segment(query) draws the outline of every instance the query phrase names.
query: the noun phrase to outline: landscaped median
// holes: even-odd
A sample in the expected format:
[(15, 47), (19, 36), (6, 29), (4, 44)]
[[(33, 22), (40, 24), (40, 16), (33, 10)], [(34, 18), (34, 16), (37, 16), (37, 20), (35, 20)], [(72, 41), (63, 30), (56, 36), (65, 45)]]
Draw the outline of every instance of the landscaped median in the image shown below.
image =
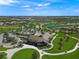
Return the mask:
[(77, 49), (77, 50), (71, 53), (62, 55), (55, 55), (57, 56), (49, 55), (44, 55), (42, 59), (79, 59), (79, 49)]
[(52, 43), (53, 44), (53, 48), (49, 50), (45, 50), (46, 52), (51, 53), (59, 53), (68, 51), (73, 49), (75, 46), (77, 42), (78, 41), (74, 39), (70, 37), (69, 37), (64, 33), (63, 32), (59, 32), (57, 37), (56, 38)]
[(23, 49), (19, 51), (16, 52), (12, 57), (12, 59), (39, 59), (40, 54), (35, 50), (33, 49), (27, 48), (29, 49)]

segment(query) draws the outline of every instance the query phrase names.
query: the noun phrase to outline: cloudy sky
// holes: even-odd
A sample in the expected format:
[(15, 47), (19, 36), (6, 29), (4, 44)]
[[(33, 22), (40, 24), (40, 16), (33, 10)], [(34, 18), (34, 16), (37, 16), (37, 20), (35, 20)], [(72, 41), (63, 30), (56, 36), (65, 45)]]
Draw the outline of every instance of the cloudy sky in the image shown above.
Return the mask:
[(79, 0), (0, 0), (0, 16), (79, 16)]

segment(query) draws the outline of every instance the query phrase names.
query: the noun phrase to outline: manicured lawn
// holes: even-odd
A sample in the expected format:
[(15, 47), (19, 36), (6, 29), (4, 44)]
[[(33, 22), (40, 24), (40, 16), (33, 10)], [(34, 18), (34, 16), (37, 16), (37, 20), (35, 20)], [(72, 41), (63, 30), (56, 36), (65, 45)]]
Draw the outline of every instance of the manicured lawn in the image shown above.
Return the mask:
[(70, 36), (74, 37), (79, 39), (79, 34), (71, 34)]
[(63, 25), (62, 24), (49, 22), (49, 23), (43, 25), (50, 29), (57, 29), (61, 27), (63, 27)]
[(14, 25), (12, 25), (0, 26), (0, 34), (6, 32), (7, 32), (11, 30), (15, 30), (19, 29), (20, 25), (18, 24)]
[[(63, 33), (59, 32), (57, 37), (56, 38), (52, 43), (54, 44), (54, 47), (53, 48), (49, 50), (44, 50), (47, 52), (51, 53), (55, 53), (64, 52), (70, 50), (74, 48), (77, 42), (78, 41), (72, 38), (68, 37), (66, 37), (68, 36)], [(61, 50), (60, 48), (61, 46)]]
[(0, 51), (6, 51), (6, 50), (15, 48), (15, 46), (8, 48), (1, 46), (0, 47)]
[(35, 25), (40, 25), (40, 23), (36, 21), (33, 21), (29, 22), (26, 26), (31, 29), (33, 29), (37, 26)]
[(0, 51), (6, 51), (8, 49), (2, 46), (0, 46)]
[(39, 54), (36, 50), (30, 49), (23, 49), (17, 52), (13, 55), (12, 59), (32, 59), (33, 57), (37, 57), (37, 59), (39, 59)]
[(43, 58), (44, 59), (79, 59), (79, 49), (76, 50), (76, 51), (68, 54), (55, 56), (44, 55)]

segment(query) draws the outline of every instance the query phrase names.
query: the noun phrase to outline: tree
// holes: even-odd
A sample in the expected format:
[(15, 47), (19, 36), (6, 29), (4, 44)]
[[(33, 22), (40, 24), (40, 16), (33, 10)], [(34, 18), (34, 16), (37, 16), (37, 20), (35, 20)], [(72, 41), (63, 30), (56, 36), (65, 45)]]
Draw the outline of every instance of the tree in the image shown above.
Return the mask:
[(36, 52), (34, 51), (32, 55), (32, 59), (37, 59), (37, 57), (38, 57)]
[(3, 59), (3, 56), (1, 52), (0, 55), (0, 59)]

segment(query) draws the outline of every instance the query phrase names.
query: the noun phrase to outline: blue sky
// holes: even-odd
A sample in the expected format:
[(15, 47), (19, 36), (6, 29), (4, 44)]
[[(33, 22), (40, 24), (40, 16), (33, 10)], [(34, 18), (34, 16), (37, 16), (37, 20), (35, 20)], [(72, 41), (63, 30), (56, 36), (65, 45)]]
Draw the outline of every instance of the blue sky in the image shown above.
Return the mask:
[(0, 16), (79, 16), (79, 0), (0, 0)]

